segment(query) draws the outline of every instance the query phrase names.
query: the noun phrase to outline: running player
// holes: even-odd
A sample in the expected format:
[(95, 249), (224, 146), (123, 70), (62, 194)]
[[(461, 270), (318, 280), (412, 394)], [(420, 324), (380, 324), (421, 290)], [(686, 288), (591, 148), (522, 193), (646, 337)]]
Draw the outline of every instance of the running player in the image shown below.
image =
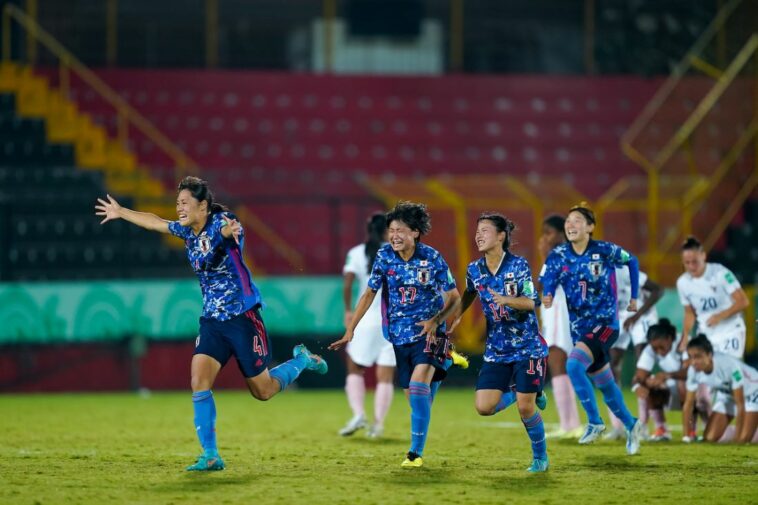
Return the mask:
[(700, 242), (690, 235), (682, 246), (682, 259), (685, 271), (676, 282), (680, 300), (684, 307), (683, 336), (680, 343), (680, 350), (684, 351), (696, 321), (698, 325), (697, 332), (706, 335), (716, 351), (731, 355), (739, 359), (743, 358), (746, 340), (746, 327), (741, 313), (749, 304), (748, 299), (739, 282), (731, 271), (719, 263), (706, 263), (706, 254)]
[(509, 252), (514, 224), (501, 214), (485, 213), (478, 218), (475, 242), (483, 257), (467, 265), (466, 288), (455, 314), (456, 321), (479, 296), (487, 322), (487, 336), (483, 365), (476, 384), (476, 410), (480, 415), (489, 416), (501, 411), (514, 402), (510, 384), (514, 382), (519, 413), (532, 445), (533, 459), (528, 472), (546, 472), (548, 467), (544, 426), (540, 413), (536, 409), (536, 399), (544, 384), (546, 345), (540, 334), (534, 310), (538, 296), (533, 284), (529, 265), (525, 259)]
[[(361, 322), (356, 328), (353, 340), (347, 344), (347, 373), (345, 390), (353, 416), (338, 434), (344, 436), (350, 436), (359, 430), (368, 426), (367, 435), (370, 439), (383, 436), (384, 420), (389, 410), (393, 396), (393, 381), (396, 361), (392, 344), (383, 337), (380, 297), (376, 297)], [(386, 242), (387, 228), (386, 217), (382, 212), (371, 216), (367, 223), (367, 241), (352, 248), (348, 253), (343, 270), (343, 297), (345, 309), (345, 327), (347, 328), (353, 316), (352, 303), (353, 284), (357, 278), (362, 293), (366, 289), (370, 272), (379, 249)], [(364, 407), (365, 389), (364, 373), (366, 368), (376, 365), (376, 375), (377, 381), (374, 402), (374, 421), (372, 425), (367, 425)]]
[(261, 315), (262, 299), (249, 270), (243, 261), (244, 231), (234, 215), (214, 200), (206, 182), (196, 177), (185, 177), (179, 185), (176, 206), (178, 221), (167, 221), (153, 214), (134, 211), (121, 206), (108, 194), (106, 200), (99, 198), (95, 214), (103, 217), (102, 224), (115, 219), (122, 219), (146, 229), (176, 235), (184, 240), (188, 258), (200, 282), (203, 298), (203, 313), (200, 319), (200, 328), (191, 365), (191, 382), (195, 427), (203, 452), (187, 471), (211, 471), (224, 469), (225, 465), (218, 453), (215, 428), (216, 422), (216, 407), (211, 389), (220, 370), (233, 355), (253, 397), (260, 400), (267, 400), (286, 388), (306, 369), (322, 374), (327, 373), (327, 363), (319, 356), (312, 354), (301, 344), (293, 349), (294, 358), (269, 371), (268, 366), (271, 359), (271, 346)]
[(433, 383), (443, 380), (450, 362), (448, 337), (445, 332), (445, 322), (460, 297), (447, 264), (438, 251), (420, 242), (422, 236), (431, 231), (430, 218), (425, 205), (409, 202), (399, 202), (387, 215), (390, 243), (382, 247), (377, 254), (367, 288), (358, 302), (353, 317), (342, 338), (330, 344), (329, 349), (336, 350), (351, 342), (355, 329), (371, 305), (378, 291), (382, 287), (383, 319), (385, 336), (393, 345), (396, 356), (399, 386), (404, 389), (411, 407), (411, 446), (401, 467), (422, 467), (422, 457), (427, 435), (431, 412)]
[(588, 374), (602, 393), (606, 404), (623, 423), (627, 431), (626, 451), (631, 456), (639, 451), (642, 426), (630, 413), (623, 402), (623, 396), (614, 379), (609, 362), (609, 350), (617, 339), (619, 326), (616, 303), (615, 268), (627, 265), (630, 270), (631, 286), (631, 298), (628, 309), (635, 312), (638, 293), (638, 264), (636, 259), (620, 247), (612, 243), (593, 240), (591, 236), (596, 222), (594, 214), (584, 203), (570, 210), (566, 220), (565, 229), (569, 243), (558, 246), (550, 253), (542, 270), (543, 302), (548, 308), (552, 305), (556, 287), (561, 284), (565, 290), (571, 323), (572, 337), (575, 345), (567, 362), (567, 371), (575, 391), (587, 413), (589, 422), (584, 435), (579, 440), (580, 445), (595, 442), (606, 428), (599, 414), (592, 385)]

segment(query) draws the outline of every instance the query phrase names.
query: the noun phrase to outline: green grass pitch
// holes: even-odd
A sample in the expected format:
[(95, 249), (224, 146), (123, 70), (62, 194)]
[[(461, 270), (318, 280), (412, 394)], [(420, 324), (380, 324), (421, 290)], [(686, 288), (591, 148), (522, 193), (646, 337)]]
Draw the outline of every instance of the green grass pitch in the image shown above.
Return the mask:
[[(220, 504), (436, 504), (607, 504), (758, 503), (758, 447), (672, 443), (643, 445), (640, 456), (626, 457), (623, 442), (601, 442), (585, 448), (567, 440), (548, 444), (551, 467), (547, 474), (531, 475), (524, 472), (531, 458), (528, 440), (514, 408), (490, 418), (478, 417), (473, 408), (474, 391), (443, 387), (433, 409), (430, 433), (425, 453), (425, 468), (400, 469), (409, 438), (409, 408), (399, 391), (395, 398), (383, 440), (367, 440), (361, 433), (344, 439), (335, 434), (350, 415), (342, 391), (291, 390), (264, 404), (239, 391), (216, 391), (218, 441), (228, 469), (213, 473), (190, 473), (183, 471), (199, 452), (192, 424), (190, 393), (159, 393), (142, 397), (136, 394), (0, 395), (0, 504), (154, 503), (167, 504), (213, 503)], [(555, 409), (550, 405), (543, 415), (548, 423), (556, 421)], [(680, 417), (670, 419), (676, 427)]]

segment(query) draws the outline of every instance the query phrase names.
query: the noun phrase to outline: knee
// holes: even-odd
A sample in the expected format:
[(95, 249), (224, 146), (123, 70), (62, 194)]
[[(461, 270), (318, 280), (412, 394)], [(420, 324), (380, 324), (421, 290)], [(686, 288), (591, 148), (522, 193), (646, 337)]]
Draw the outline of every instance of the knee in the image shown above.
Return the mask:
[(535, 404), (526, 404), (526, 405), (519, 403), (518, 408), (519, 414), (522, 419), (527, 419), (531, 417), (535, 414)]
[(198, 375), (192, 375), (191, 380), (191, 388), (192, 392), (204, 391), (211, 389), (210, 384), (208, 380)]
[(272, 391), (268, 390), (263, 391), (256, 389), (257, 390), (252, 390), (250, 391), (252, 396), (258, 400), (262, 401), (266, 401), (270, 399), (276, 394)]
[(718, 442), (721, 437), (721, 434), (716, 434), (712, 432), (708, 432), (710, 433), (706, 433), (704, 437), (704, 441), (713, 443)]
[(477, 413), (481, 416), (489, 416), (494, 415), (495, 411), (495, 407), (491, 405), (486, 404), (483, 402), (479, 402), (477, 401), (475, 405)]

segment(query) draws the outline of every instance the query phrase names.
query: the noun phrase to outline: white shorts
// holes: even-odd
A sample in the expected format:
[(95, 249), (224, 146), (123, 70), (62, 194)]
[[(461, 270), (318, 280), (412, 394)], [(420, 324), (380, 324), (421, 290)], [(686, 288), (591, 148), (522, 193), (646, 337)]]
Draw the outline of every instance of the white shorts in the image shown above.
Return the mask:
[[(736, 415), (736, 406), (732, 392), (728, 393), (721, 391), (717, 391), (713, 397), (713, 402), (712, 412), (716, 412), (733, 417)], [(750, 383), (746, 382), (743, 388), (743, 392), (745, 401), (745, 412), (758, 412), (758, 383)]]
[(634, 346), (647, 344), (647, 332), (650, 326), (655, 323), (652, 319), (645, 317), (640, 318), (627, 332), (624, 328), (624, 324), (627, 319), (626, 317), (619, 319), (619, 337), (612, 347), (618, 349), (626, 350), (632, 342)]
[(730, 355), (742, 361), (746, 343), (746, 330), (743, 326), (742, 328), (736, 328), (729, 332), (718, 333), (707, 337), (712, 345), (715, 352), (719, 352)]
[(381, 366), (392, 367), (396, 367), (396, 360), (394, 350), (392, 344), (384, 338), (383, 333), (382, 326), (374, 324), (359, 324), (354, 333), (353, 340), (348, 343), (346, 350), (352, 361), (358, 365), (365, 367), (369, 367), (375, 364)]
[(565, 296), (562, 290), (558, 290), (554, 298), (551, 308), (541, 307), (541, 320), (542, 324), (541, 333), (546, 342), (549, 347), (557, 347), (561, 349), (569, 356), (574, 346), (571, 334), (571, 328)]

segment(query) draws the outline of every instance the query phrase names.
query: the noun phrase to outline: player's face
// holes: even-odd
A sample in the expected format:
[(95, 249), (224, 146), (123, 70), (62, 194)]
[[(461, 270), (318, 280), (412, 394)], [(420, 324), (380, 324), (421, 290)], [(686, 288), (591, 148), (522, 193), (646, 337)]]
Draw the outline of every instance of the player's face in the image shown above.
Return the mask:
[(503, 231), (499, 232), (494, 223), (488, 220), (483, 220), (478, 223), (475, 238), (475, 242), (479, 252), (485, 253), (494, 250), (502, 251), (502, 245), (505, 239), (505, 232)]
[(712, 371), (712, 355), (707, 353), (704, 350), (694, 347), (687, 350), (690, 359), (690, 363), (697, 372), (708, 372)]
[(682, 252), (682, 262), (684, 267), (687, 272), (696, 277), (701, 276), (704, 272), (706, 264), (706, 256), (704, 251), (688, 249)]
[(207, 212), (207, 203), (203, 202), (202, 203), (193, 197), (189, 190), (184, 189), (177, 195), (176, 209), (180, 225), (185, 226), (192, 226), (202, 221)]
[(565, 241), (565, 236), (563, 230), (558, 230), (551, 226), (543, 223), (542, 228), (542, 232), (538, 242), (538, 247), (542, 256), (546, 257), (549, 252), (558, 245)]
[(419, 235), (419, 231), (412, 230), (407, 224), (399, 220), (393, 220), (388, 227), (388, 235), (389, 241), (394, 251), (398, 252), (411, 251), (415, 246), (415, 242)]
[(657, 338), (650, 342), (651, 347), (656, 354), (660, 356), (666, 356), (671, 350), (674, 342), (667, 338)]
[(571, 243), (582, 242), (589, 240), (590, 234), (594, 229), (594, 224), (590, 224), (587, 220), (584, 215), (577, 211), (572, 211), (567, 217), (565, 223), (565, 232), (568, 239)]

